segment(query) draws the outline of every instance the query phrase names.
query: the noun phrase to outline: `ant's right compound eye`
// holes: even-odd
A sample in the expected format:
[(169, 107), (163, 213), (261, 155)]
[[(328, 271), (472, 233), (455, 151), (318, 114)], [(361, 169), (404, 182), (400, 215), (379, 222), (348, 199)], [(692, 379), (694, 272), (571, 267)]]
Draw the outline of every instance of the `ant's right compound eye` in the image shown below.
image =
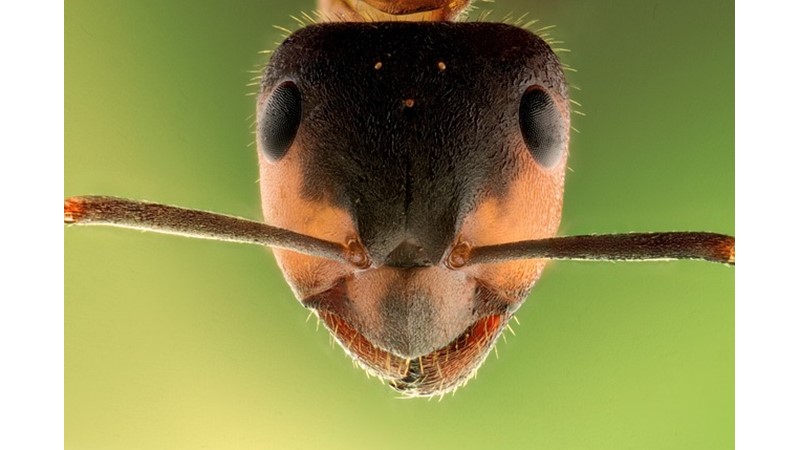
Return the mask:
[(286, 81), (276, 87), (266, 100), (260, 115), (258, 131), (260, 147), (267, 160), (273, 163), (278, 161), (286, 154), (296, 135), (301, 119), (301, 105), (302, 101), (300, 92), (294, 82)]
[(566, 150), (568, 131), (564, 120), (559, 110), (551, 96), (541, 88), (537, 86), (531, 86), (523, 96), (520, 105), (519, 117), (521, 132), (526, 145), (534, 160), (540, 165), (546, 168), (551, 168), (559, 161)]

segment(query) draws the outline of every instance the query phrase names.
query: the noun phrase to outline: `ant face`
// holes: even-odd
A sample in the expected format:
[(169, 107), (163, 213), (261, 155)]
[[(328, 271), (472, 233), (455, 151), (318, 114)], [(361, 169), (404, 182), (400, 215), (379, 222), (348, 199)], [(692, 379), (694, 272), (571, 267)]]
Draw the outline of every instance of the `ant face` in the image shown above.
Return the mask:
[[(392, 449), (419, 445), (422, 433), (430, 446), (469, 448), (479, 446), (585, 447), (590, 440), (595, 447), (731, 447), (733, 432), (733, 269), (700, 263), (549, 263), (517, 316), (523, 325), (498, 348), (499, 360), (490, 355), (477, 380), (442, 402), (397, 402), (395, 393), (370, 380), (328, 343), (329, 333), (314, 332), (276, 267), (270, 250), (115, 229), (71, 227), (65, 230), (65, 390), (67, 440), (76, 447), (181, 447), (219, 444), (268, 442), (277, 447), (368, 446), (380, 441)], [(256, 53), (280, 38), (271, 23), (293, 28), (289, 15), (315, 6), (255, 1), (231, 5), (210, 3), (196, 9), (169, 2), (66, 3), (65, 193), (121, 195), (217, 211), (260, 220), (257, 154), (249, 117), (255, 109), (247, 68), (261, 72), (266, 59)], [(530, 29), (557, 24), (550, 37), (565, 40), (572, 53), (557, 53), (580, 72), (567, 72), (571, 96), (589, 117), (571, 117), (580, 133), (572, 132), (560, 235), (656, 230), (702, 229), (733, 233), (733, 6), (717, 2), (672, 2), (655, 6), (637, 2), (529, 2), (498, 1), (489, 20), (499, 21), (507, 11), (543, 20)], [(346, 223), (352, 216), (343, 213), (331, 219)], [(293, 140), (302, 145), (303, 123)]]
[(343, 347), (366, 368), (408, 395), (432, 395), (451, 391), (471, 377), (544, 268), (542, 259), (455, 270), (447, 266), (447, 257), (457, 245), (479, 246), (552, 237), (559, 226), (568, 141), (569, 113), (566, 85), (557, 57), (541, 39), (522, 29), (500, 24), (476, 23), (352, 23), (311, 26), (292, 35), (276, 50), (264, 75), (257, 109), (262, 201), (266, 223), (336, 242), (354, 242), (368, 253), (373, 267), (359, 272), (350, 265), (277, 249), (277, 259), (299, 299), (318, 314)]

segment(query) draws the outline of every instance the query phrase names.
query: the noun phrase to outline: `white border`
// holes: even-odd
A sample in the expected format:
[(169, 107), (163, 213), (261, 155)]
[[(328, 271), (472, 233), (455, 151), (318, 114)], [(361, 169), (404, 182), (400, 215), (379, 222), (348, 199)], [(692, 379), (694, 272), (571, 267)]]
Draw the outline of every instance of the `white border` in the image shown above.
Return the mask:
[(800, 448), (800, 437), (797, 430), (800, 422), (800, 372), (798, 368), (800, 352), (800, 293), (793, 280), (798, 274), (795, 257), (798, 253), (797, 238), (793, 235), (798, 232), (800, 152), (797, 133), (800, 128), (798, 109), (798, 48), (800, 29), (796, 8), (787, 8), (788, 2), (767, 1), (751, 2), (739, 1), (736, 6), (736, 220), (740, 251), (736, 279), (736, 441), (739, 449), (757, 449)]
[(63, 228), (60, 207), (63, 195), (64, 90), (64, 4), (54, 1), (34, 2), (5, 2), (0, 10), (0, 146), (2, 157), (0, 164), (0, 184), (2, 196), (2, 245), (0, 253), (4, 266), (0, 272), (0, 410), (2, 417), (0, 448), (63, 448), (64, 421)]

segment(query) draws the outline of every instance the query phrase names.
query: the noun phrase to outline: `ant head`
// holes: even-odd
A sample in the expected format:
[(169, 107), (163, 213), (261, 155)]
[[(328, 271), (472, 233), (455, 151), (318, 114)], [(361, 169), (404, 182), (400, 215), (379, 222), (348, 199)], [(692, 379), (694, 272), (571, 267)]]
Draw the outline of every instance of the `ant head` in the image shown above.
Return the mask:
[(361, 365), (411, 395), (433, 395), (457, 388), (473, 374), (542, 271), (543, 260), (517, 261), (458, 269), (447, 262), (454, 249), (552, 237), (560, 221), (568, 143), (569, 113), (566, 86), (558, 59), (543, 40), (521, 29), (498, 23), (362, 23), (312, 25), (293, 34), (277, 49), (263, 76), (257, 110), (262, 204), (266, 223), (334, 242), (350, 242), (368, 254), (372, 266), (360, 272), (342, 263), (277, 249), (276, 258), (299, 299), (319, 314), (336, 338)]

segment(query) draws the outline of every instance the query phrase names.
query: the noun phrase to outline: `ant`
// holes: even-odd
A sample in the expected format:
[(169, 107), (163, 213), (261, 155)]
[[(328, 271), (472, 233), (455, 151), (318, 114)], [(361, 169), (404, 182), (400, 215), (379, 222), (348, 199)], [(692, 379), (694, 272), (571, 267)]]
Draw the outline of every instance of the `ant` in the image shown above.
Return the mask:
[(542, 37), (507, 24), (454, 22), (470, 2), (430, 0), (321, 0), (323, 23), (312, 24), (290, 35), (275, 51), (260, 80), (256, 129), (264, 223), (203, 211), (104, 196), (71, 197), (65, 200), (65, 224), (106, 225), (273, 247), (278, 264), (301, 304), (316, 313), (338, 342), (359, 365), (405, 395), (430, 397), (454, 391), (473, 377), (551, 259), (620, 261), (624, 260), (698, 259), (732, 265), (736, 262), (734, 237), (709, 232), (678, 232), (556, 236), (560, 222), (571, 129), (569, 92), (560, 60)]

